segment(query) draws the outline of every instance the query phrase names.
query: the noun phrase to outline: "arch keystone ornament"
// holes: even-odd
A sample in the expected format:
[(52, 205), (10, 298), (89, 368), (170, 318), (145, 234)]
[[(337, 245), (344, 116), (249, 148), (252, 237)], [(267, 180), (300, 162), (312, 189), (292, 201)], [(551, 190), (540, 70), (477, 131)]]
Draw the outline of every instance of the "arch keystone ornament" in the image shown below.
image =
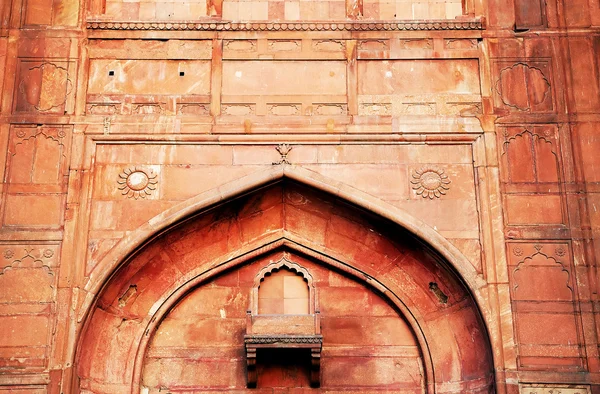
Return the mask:
[(280, 155), (280, 160), (271, 164), (275, 165), (288, 164), (292, 164), (288, 159), (288, 155), (294, 147), (288, 144), (280, 144), (275, 148)]

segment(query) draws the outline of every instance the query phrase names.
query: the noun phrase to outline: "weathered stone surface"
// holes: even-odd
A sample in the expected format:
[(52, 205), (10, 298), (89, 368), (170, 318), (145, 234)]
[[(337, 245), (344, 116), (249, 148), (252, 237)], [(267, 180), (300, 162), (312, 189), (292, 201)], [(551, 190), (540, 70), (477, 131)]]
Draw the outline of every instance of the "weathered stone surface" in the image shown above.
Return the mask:
[[(600, 117), (599, 0), (194, 0), (179, 2), (156, 0), (6, 0), (0, 8), (0, 393), (194, 393), (215, 392), (275, 394), (342, 393), (597, 393), (600, 389), (597, 295), (600, 224)], [(246, 310), (258, 299), (273, 318), (254, 318), (264, 333), (311, 332), (318, 308), (323, 338), (321, 362), (290, 349), (258, 350), (258, 389), (247, 389)], [(285, 255), (310, 271), (313, 281), (283, 270), (272, 273), (262, 292), (252, 293), (258, 271)], [(321, 387), (312, 388), (316, 369)]]

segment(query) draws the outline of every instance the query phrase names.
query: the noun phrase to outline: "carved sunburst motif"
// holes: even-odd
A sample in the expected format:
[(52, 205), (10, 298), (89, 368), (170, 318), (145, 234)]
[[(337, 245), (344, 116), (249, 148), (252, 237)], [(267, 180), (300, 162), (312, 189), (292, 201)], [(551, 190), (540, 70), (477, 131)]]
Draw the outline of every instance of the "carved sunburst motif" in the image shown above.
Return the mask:
[(130, 198), (138, 199), (139, 198), (145, 198), (151, 195), (152, 191), (156, 189), (156, 185), (158, 182), (156, 175), (134, 167), (125, 169), (120, 175), (117, 181), (119, 185), (118, 189), (121, 190), (122, 194)]
[(420, 195), (424, 198), (434, 199), (434, 197), (438, 198), (445, 194), (449, 187), (450, 181), (442, 169), (430, 167), (425, 167), (420, 169), (415, 170), (411, 177), (415, 178), (411, 182), (413, 186), (411, 187), (416, 191), (416, 195)]

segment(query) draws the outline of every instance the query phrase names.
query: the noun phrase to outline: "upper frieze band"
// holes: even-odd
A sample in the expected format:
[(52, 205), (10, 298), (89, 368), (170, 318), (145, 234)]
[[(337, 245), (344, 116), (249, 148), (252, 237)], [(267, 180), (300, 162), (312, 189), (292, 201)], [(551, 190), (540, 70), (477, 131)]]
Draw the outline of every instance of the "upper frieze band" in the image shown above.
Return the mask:
[(155, 30), (178, 31), (424, 31), (447, 30), (484, 30), (484, 24), (482, 19), (475, 19), (471, 20), (439, 20), (417, 21), (405, 21), (331, 22), (327, 23), (321, 22), (239, 22), (222, 21), (198, 22), (157, 22), (113, 21), (87, 21), (86, 28), (93, 30)]

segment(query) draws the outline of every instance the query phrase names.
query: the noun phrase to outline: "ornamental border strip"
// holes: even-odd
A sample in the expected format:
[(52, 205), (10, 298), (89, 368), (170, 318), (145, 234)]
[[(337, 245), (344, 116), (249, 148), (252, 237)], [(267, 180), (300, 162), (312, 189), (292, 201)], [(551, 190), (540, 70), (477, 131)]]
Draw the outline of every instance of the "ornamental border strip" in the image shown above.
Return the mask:
[(481, 19), (462, 21), (449, 20), (415, 21), (338, 22), (234, 22), (222, 21), (200, 22), (170, 22), (100, 21), (86, 21), (86, 28), (92, 30), (129, 30), (140, 31), (147, 30), (180, 31), (424, 31), (447, 30), (484, 30), (484, 25)]
[(322, 336), (283, 336), (246, 336), (244, 340), (246, 344), (261, 344), (284, 343), (299, 343), (297, 344), (305, 343), (312, 344), (310, 343), (319, 344), (323, 342)]

